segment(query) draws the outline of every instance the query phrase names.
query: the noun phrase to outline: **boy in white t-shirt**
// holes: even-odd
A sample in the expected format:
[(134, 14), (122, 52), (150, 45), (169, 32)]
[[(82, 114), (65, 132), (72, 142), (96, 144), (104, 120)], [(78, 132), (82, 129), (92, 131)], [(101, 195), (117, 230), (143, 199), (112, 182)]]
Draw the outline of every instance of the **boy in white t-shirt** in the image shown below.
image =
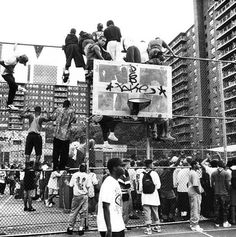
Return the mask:
[[(159, 190), (161, 186), (161, 184), (159, 176), (156, 171), (152, 171), (152, 163), (153, 161), (149, 159), (148, 158), (145, 162), (146, 170), (142, 173), (140, 174), (140, 178), (139, 183), (140, 181), (139, 189), (142, 193), (142, 204), (144, 213), (145, 223), (147, 227), (144, 232), (144, 233), (148, 235), (152, 234), (152, 231), (159, 232), (157, 233), (161, 232), (160, 221), (158, 211), (158, 206), (160, 206), (160, 200), (158, 192), (158, 188)], [(145, 185), (144, 178), (145, 173), (151, 174), (150, 175), (150, 176), (154, 185), (153, 192), (148, 192), (148, 193), (144, 190), (146, 189)], [(156, 225), (152, 228), (151, 229), (151, 224), (152, 224)]]
[(51, 172), (50, 178), (48, 182), (48, 194), (49, 196), (47, 200), (45, 200), (45, 202), (46, 206), (51, 207), (56, 203), (53, 202), (53, 198), (57, 196), (58, 195), (59, 185), (59, 178), (61, 177), (62, 173), (58, 170)]
[(67, 229), (67, 233), (71, 235), (73, 234), (73, 229), (76, 222), (76, 219), (78, 215), (80, 220), (79, 225), (79, 232), (78, 230), (79, 235), (83, 235), (84, 231), (83, 226), (84, 228), (85, 218), (87, 217), (88, 203), (88, 191), (92, 186), (91, 179), (90, 181), (88, 174), (84, 171), (86, 171), (86, 167), (85, 164), (81, 164), (80, 167), (79, 171), (73, 174), (69, 183), (66, 182), (66, 184), (73, 188), (73, 197), (71, 205), (71, 212), (69, 218), (69, 226)]
[(114, 236), (119, 237), (125, 237), (125, 225), (122, 216), (122, 194), (120, 186), (117, 180), (122, 174), (123, 176), (124, 171), (122, 167), (122, 161), (118, 158), (113, 158), (108, 161), (107, 165), (108, 171), (109, 169), (110, 174), (103, 182), (100, 190), (98, 206), (97, 224), (101, 237), (110, 237)]

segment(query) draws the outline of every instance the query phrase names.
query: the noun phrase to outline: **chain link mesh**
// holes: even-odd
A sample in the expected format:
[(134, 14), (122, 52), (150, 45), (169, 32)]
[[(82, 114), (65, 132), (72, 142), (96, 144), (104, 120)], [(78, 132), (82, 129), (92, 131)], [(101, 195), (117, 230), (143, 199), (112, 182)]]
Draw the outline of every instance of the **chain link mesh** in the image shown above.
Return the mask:
[[(169, 122), (168, 131), (176, 141), (167, 140), (159, 142), (152, 138), (152, 134), (149, 127), (145, 124), (127, 122), (124, 118), (116, 127), (115, 133), (119, 140), (119, 145), (115, 143), (113, 152), (102, 150), (96, 147), (90, 150), (90, 168), (96, 173), (100, 184), (106, 171), (105, 167), (107, 160), (113, 157), (124, 159), (136, 160), (138, 164), (147, 158), (147, 137), (150, 137), (150, 158), (155, 161), (157, 171), (163, 183), (173, 182), (173, 189), (176, 193), (173, 179), (166, 179), (162, 177), (163, 170), (161, 161), (174, 156), (191, 156), (200, 160), (204, 159), (208, 152), (214, 159), (219, 153), (209, 150), (217, 147), (224, 151), (227, 145), (233, 145), (236, 141), (235, 133), (236, 103), (235, 71), (236, 67), (235, 63), (223, 63), (209, 60), (204, 61), (188, 58), (195, 55), (179, 53), (180, 58), (169, 58), (165, 64), (172, 66), (172, 92), (173, 118)], [(22, 181), (19, 175), (19, 169), (25, 162), (24, 152), (28, 126), (27, 121), (21, 120), (18, 112), (5, 110), (8, 87), (4, 81), (0, 81), (1, 98), (0, 103), (0, 164), (15, 164), (13, 181), (6, 179), (4, 190), (4, 195), (1, 195), (0, 221), (0, 230), (8, 234), (35, 233), (65, 231), (67, 227), (72, 194), (64, 184), (64, 180), (71, 177), (65, 175), (60, 180), (59, 194), (55, 199), (55, 205), (51, 208), (45, 206), (44, 202), (33, 200), (33, 205), (37, 212), (24, 212), (22, 197)], [(43, 108), (43, 115), (46, 115), (46, 111), (53, 112), (68, 97), (76, 110), (77, 122), (72, 128), (71, 141), (79, 140), (83, 145), (86, 140), (86, 84), (83, 80), (84, 75), (75, 73), (71, 68), (71, 82), (66, 86), (62, 84), (62, 76), (64, 57), (60, 49), (50, 48), (44, 48), (39, 59), (36, 58), (33, 47), (19, 46), (32, 60), (29, 66), (16, 70), (16, 81), (29, 91), (25, 94), (17, 91), (14, 104), (22, 109), (28, 107), (32, 111), (37, 104)], [(44, 125), (42, 133), (43, 139), (43, 150), (42, 161), (52, 162), (52, 145), (54, 124), (51, 122)], [(90, 123), (90, 136), (99, 144), (103, 144), (100, 126)], [(38, 179), (34, 200), (47, 194), (46, 187), (47, 179)], [(145, 224), (142, 209), (138, 208), (134, 210), (139, 219), (130, 219), (127, 225), (136, 226)], [(89, 229), (96, 228), (96, 217), (93, 212), (88, 214), (87, 225)], [(179, 200), (175, 197), (174, 204), (174, 220), (182, 220), (179, 211)], [(85, 146), (77, 153), (77, 162), (85, 160)], [(1, 47), (2, 58), (6, 57), (12, 46), (5, 45)], [(222, 158), (227, 159), (234, 157), (234, 153), (221, 153)], [(163, 220), (163, 204), (161, 199), (160, 214)], [(1, 173), (9, 174), (10, 170), (0, 169)], [(55, 56), (49, 60), (48, 56), (52, 51)], [(45, 61), (46, 57), (48, 65), (40, 63), (41, 59)], [(175, 170), (179, 171), (186, 168), (181, 166)], [(35, 158), (34, 152), (30, 158)]]

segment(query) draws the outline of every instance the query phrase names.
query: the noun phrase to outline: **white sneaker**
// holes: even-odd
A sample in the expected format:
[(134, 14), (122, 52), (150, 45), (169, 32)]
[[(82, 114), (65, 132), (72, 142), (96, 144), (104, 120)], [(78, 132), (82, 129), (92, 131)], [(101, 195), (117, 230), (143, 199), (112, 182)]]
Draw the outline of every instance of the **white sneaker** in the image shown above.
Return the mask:
[(217, 228), (220, 227), (220, 224), (215, 223), (215, 225)]
[(110, 132), (110, 135), (109, 133), (108, 139), (109, 139), (113, 141), (118, 141), (118, 139), (114, 134), (114, 132)]
[(9, 109), (14, 110), (19, 110), (19, 108), (14, 106), (15, 105), (11, 104), (7, 106)]
[(50, 203), (48, 206), (50, 209), (53, 205), (53, 203)]
[(47, 208), (49, 205), (49, 201), (47, 200), (45, 200), (45, 204)]
[(41, 202), (42, 200), (43, 199), (39, 198), (35, 201), (37, 202)]
[(144, 232), (144, 234), (149, 235), (153, 234), (152, 233), (152, 229), (150, 228), (146, 228)]
[(231, 224), (227, 221), (223, 223), (223, 227), (226, 228), (232, 227), (231, 226)]
[(203, 229), (198, 225), (190, 227), (192, 231), (203, 232)]
[(103, 148), (108, 149), (112, 149), (112, 146), (107, 142), (109, 141), (105, 141), (103, 145)]
[(21, 91), (25, 93), (26, 92), (28, 91), (23, 87), (18, 85), (18, 91)]
[(160, 226), (156, 226), (152, 228), (152, 231), (160, 233), (161, 231), (161, 227)]

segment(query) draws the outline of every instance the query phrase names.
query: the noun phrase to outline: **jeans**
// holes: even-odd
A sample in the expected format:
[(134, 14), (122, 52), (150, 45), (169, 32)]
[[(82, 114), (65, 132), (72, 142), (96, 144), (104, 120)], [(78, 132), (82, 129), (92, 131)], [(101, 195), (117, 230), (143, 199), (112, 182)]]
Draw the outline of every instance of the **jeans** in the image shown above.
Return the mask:
[(61, 170), (64, 170), (66, 165), (67, 165), (69, 157), (69, 140), (64, 141), (56, 138), (54, 138), (53, 143), (53, 168), (54, 170), (58, 168)]
[(121, 48), (121, 43), (117, 41), (113, 40), (115, 41), (109, 41), (107, 45), (107, 50), (110, 54), (111, 56), (113, 61), (118, 60), (121, 58), (121, 52), (120, 54)]
[(103, 140), (106, 141), (108, 140), (108, 133), (110, 132), (114, 132), (114, 131), (116, 124), (114, 121), (113, 117), (105, 116), (104, 115), (102, 119), (99, 123), (101, 127), (103, 136)]
[(80, 219), (85, 218), (86, 218), (88, 207), (88, 196), (86, 195), (77, 195), (79, 196), (74, 196), (72, 200), (71, 208), (71, 212), (69, 218), (69, 225), (70, 227), (74, 227), (74, 224), (75, 226), (77, 216), (79, 215)]
[(160, 221), (158, 211), (158, 206), (144, 205), (143, 204), (144, 217), (146, 226), (147, 225), (153, 224), (156, 225), (160, 223)]
[(18, 89), (18, 85), (16, 84), (14, 76), (11, 74), (5, 74), (7, 75), (2, 75), (2, 76), (7, 83), (9, 87), (9, 91), (8, 96), (7, 105), (13, 104), (13, 102), (16, 92)]
[(190, 226), (194, 226), (198, 225), (200, 219), (201, 203), (201, 194), (189, 194), (190, 211)]
[(218, 195), (216, 194), (214, 199), (215, 211), (216, 220), (215, 221), (216, 224), (220, 224), (221, 221), (226, 222), (228, 218), (230, 203), (230, 196), (226, 195)]

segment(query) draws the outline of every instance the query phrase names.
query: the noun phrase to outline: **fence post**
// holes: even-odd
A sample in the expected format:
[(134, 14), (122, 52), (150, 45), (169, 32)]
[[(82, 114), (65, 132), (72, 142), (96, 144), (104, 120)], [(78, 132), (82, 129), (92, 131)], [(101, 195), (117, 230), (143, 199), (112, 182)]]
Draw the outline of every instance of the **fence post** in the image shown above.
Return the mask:
[(90, 99), (91, 95), (91, 87), (90, 78), (87, 78), (86, 81), (87, 88), (86, 93), (86, 98), (87, 96), (86, 100), (87, 106), (86, 104), (87, 109), (86, 114), (86, 150), (85, 161), (87, 169), (87, 173), (89, 170), (89, 140), (90, 124), (90, 103), (91, 97)]
[(222, 126), (223, 138), (223, 142), (224, 154), (225, 162), (227, 163), (228, 160), (227, 155), (227, 140), (226, 129), (226, 125), (225, 108), (224, 96), (223, 85), (223, 81), (222, 66), (222, 62), (219, 62), (218, 67), (219, 73), (219, 78), (220, 94), (221, 101), (222, 115)]

